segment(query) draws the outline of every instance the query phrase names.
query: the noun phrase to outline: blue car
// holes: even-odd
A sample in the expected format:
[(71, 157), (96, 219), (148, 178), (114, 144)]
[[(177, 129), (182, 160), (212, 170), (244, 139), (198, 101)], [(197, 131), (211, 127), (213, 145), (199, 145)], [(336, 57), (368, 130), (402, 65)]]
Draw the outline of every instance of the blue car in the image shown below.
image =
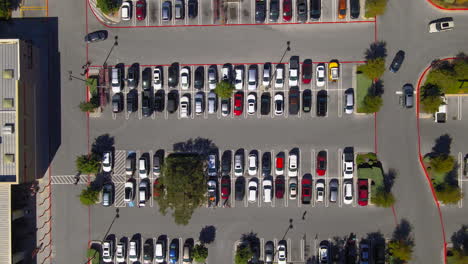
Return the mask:
[(177, 242), (173, 241), (170, 245), (169, 254), (169, 262), (174, 264), (178, 262), (179, 256), (179, 251)]

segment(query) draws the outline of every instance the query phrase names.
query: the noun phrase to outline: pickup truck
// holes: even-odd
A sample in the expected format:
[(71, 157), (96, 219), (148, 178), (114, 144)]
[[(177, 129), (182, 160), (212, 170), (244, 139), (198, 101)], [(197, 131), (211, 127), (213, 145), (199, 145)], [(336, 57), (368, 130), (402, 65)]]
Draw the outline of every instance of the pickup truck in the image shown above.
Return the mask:
[(339, 79), (339, 65), (337, 61), (334, 60), (329, 63), (329, 77), (330, 81), (335, 82)]
[(436, 123), (444, 123), (446, 122), (447, 110), (447, 100), (445, 96), (442, 96), (442, 103), (439, 107), (437, 111), (434, 115), (434, 119)]
[(290, 58), (289, 71), (289, 85), (290, 87), (299, 85), (298, 84), (299, 74), (299, 56), (293, 56)]

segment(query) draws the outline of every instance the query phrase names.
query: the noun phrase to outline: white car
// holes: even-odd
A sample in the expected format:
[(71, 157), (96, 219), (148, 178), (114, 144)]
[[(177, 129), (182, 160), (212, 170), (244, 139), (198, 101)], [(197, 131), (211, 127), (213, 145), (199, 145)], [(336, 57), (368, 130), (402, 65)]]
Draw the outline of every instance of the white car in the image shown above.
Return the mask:
[(277, 115), (278, 116), (283, 114), (284, 104), (284, 97), (281, 93), (277, 93), (274, 97), (274, 105), (275, 115)]
[(129, 261), (134, 262), (138, 261), (137, 246), (137, 242), (135, 240), (131, 240), (129, 244), (129, 249), (128, 253)]
[(282, 244), (279, 244), (277, 249), (278, 253), (278, 264), (286, 264), (287, 262), (287, 256), (286, 245)]
[(322, 202), (324, 201), (325, 193), (325, 185), (323, 180), (318, 180), (316, 184), (316, 201), (318, 202)]
[(276, 73), (275, 88), (279, 88), (277, 89), (283, 88), (284, 82), (284, 65), (280, 64), (276, 66)]
[(319, 64), (316, 69), (316, 83), (317, 87), (323, 87), (325, 84), (326, 74), (325, 65), (323, 64)]
[(272, 181), (269, 179), (264, 179), (262, 183), (263, 191), (263, 200), (266, 204), (267, 203), (271, 202), (272, 194)]
[(235, 89), (238, 90), (243, 90), (244, 81), (243, 80), (243, 69), (239, 67), (235, 69)]
[(343, 202), (346, 204), (351, 204), (353, 201), (353, 186), (352, 181), (348, 180), (343, 183)]
[(112, 241), (104, 241), (102, 245), (102, 258), (105, 263), (109, 263), (113, 261), (113, 255), (114, 251), (113, 250)]
[(139, 176), (142, 179), (144, 179), (148, 177), (148, 166), (146, 158), (142, 157), (139, 160), (138, 164)]
[(222, 69), (222, 80), (224, 81), (231, 82), (231, 68), (229, 66), (225, 65), (224, 65)]
[(218, 102), (218, 98), (216, 93), (212, 91), (208, 93), (207, 98), (207, 110), (208, 114), (215, 114), (217, 110)]
[(125, 181), (124, 190), (124, 202), (128, 202), (126, 203), (133, 201), (134, 197), (135, 185), (133, 181), (129, 180), (126, 183)]
[(438, 109), (434, 114), (434, 121), (437, 123), (445, 123), (447, 118), (447, 99), (445, 96), (441, 96), (442, 100), (442, 104), (438, 107)]
[(230, 107), (229, 99), (223, 99), (225, 100), (221, 100), (221, 113), (223, 117), (225, 117), (229, 115), (230, 111), (229, 107)]
[(146, 181), (141, 181), (139, 187), (139, 206), (141, 207), (145, 207), (146, 203), (146, 199), (147, 200), (149, 196), (148, 193), (149, 189), (148, 182)]
[(251, 115), (255, 114), (256, 110), (257, 106), (256, 108), (257, 103), (256, 102), (256, 97), (254, 93), (252, 93), (248, 95), (247, 100), (247, 112), (250, 116)]
[(343, 152), (342, 156), (343, 164), (343, 178), (346, 179), (351, 179), (353, 178), (354, 166), (354, 154), (350, 152)]
[(288, 172), (288, 176), (291, 177), (297, 177), (298, 173), (298, 158), (296, 154), (291, 154), (289, 155), (289, 159), (288, 166), (289, 164)]
[(290, 87), (295, 86), (299, 85), (298, 84), (299, 77), (298, 76), (299, 70), (297, 69), (291, 69), (290, 67), (289, 72), (289, 79), (288, 83)]
[(268, 87), (270, 85), (271, 75), (271, 63), (267, 63), (265, 64), (264, 65), (263, 72), (262, 85), (266, 87)]
[(183, 118), (188, 118), (190, 114), (190, 101), (188, 97), (188, 96), (185, 95), (180, 98), (180, 108), (179, 113), (180, 111), (180, 117)]
[(156, 243), (155, 250), (155, 259), (156, 263), (164, 263), (165, 259), (165, 250), (164, 245), (162, 241), (158, 240)]
[(200, 92), (196, 94), (194, 99), (195, 105), (195, 113), (196, 115), (200, 115), (203, 114), (204, 110), (204, 93), (202, 92)]
[(298, 184), (297, 177), (293, 177), (289, 179), (289, 199), (294, 200), (297, 198), (298, 190)]
[(258, 186), (257, 182), (253, 179), (251, 179), (248, 184), (248, 201), (251, 202), (255, 202), (257, 197)]
[(452, 30), (454, 27), (454, 22), (452, 17), (445, 17), (447, 18), (442, 18), (437, 20), (431, 21), (429, 25), (429, 32), (431, 33), (447, 31)]
[(215, 67), (217, 66), (210, 66), (208, 70), (208, 78), (209, 88), (211, 89), (215, 89), (217, 84), (217, 69)]
[(121, 16), (122, 20), (127, 21), (131, 19), (132, 15), (132, 3), (129, 1), (125, 1), (122, 3), (121, 10)]
[(243, 155), (239, 154), (236, 154), (234, 157), (234, 175), (237, 177), (242, 176), (244, 172), (244, 168), (243, 166), (244, 162), (243, 159)]
[(158, 67), (156, 67), (153, 71), (153, 87), (156, 91), (157, 90), (162, 88), (162, 73), (160, 68)]
[(252, 153), (248, 157), (248, 173), (250, 176), (254, 176), (257, 175), (257, 155)]
[(183, 67), (180, 72), (180, 79), (181, 89), (184, 90), (188, 90), (190, 86), (190, 71), (188, 67)]
[(102, 164), (102, 170), (105, 172), (111, 172), (112, 170), (112, 156), (111, 152), (107, 152), (109, 151), (103, 153)]
[(124, 243), (120, 242), (119, 242), (116, 247), (116, 262), (118, 263), (125, 262), (126, 260), (126, 248)]

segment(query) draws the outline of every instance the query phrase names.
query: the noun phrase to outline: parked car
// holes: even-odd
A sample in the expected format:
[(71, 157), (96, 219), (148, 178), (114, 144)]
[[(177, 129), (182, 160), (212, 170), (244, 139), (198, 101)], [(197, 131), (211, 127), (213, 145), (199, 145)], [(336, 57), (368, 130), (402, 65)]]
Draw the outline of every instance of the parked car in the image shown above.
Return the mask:
[(434, 114), (434, 121), (437, 123), (445, 123), (447, 119), (447, 99), (443, 94), (441, 97), (442, 101), (442, 103)]
[(274, 101), (275, 115), (282, 115), (284, 110), (284, 97), (282, 93), (279, 92), (275, 94)]
[(234, 114), (235, 116), (239, 116), (242, 115), (243, 111), (243, 93), (241, 92), (239, 92), (234, 95)]
[(147, 239), (144, 244), (143, 247), (143, 263), (146, 264), (152, 264), (153, 262), (154, 256), (154, 252), (153, 239)]
[(231, 110), (230, 101), (230, 99), (221, 99), (221, 113), (223, 117), (225, 117), (229, 115)]
[(195, 109), (195, 113), (196, 115), (200, 115), (203, 114), (204, 110), (204, 94), (205, 93), (201, 92), (196, 93), (196, 94), (194, 98)]
[(150, 90), (151, 78), (151, 68), (145, 68), (142, 73), (142, 89), (145, 91)]
[(106, 207), (113, 205), (114, 201), (114, 186), (111, 184), (113, 183), (107, 183), (103, 185), (102, 190), (102, 205)]
[(213, 205), (217, 203), (217, 181), (215, 180), (208, 180), (207, 183), (207, 189), (208, 201)]
[(153, 156), (153, 175), (157, 177), (160, 176), (162, 161), (162, 157), (156, 153)]
[(307, 0), (297, 0), (297, 21), (301, 23), (306, 22), (307, 22), (308, 17), (307, 4)]
[(291, 21), (292, 17), (292, 0), (283, 0), (283, 21), (287, 22)]
[(272, 180), (268, 178), (267, 178), (262, 181), (263, 194), (263, 200), (266, 204), (267, 203), (271, 202), (271, 200), (273, 193), (273, 187)]
[(257, 175), (258, 168), (258, 164), (257, 155), (256, 153), (252, 151), (249, 155), (248, 158), (248, 173), (250, 176), (254, 176)]
[(320, 264), (328, 264), (330, 260), (330, 243), (326, 240), (322, 240), (319, 245), (318, 260)]
[(278, 264), (286, 264), (287, 262), (287, 249), (286, 242), (283, 240), (282, 242), (281, 240), (277, 248), (278, 256)]
[(343, 183), (343, 202), (346, 204), (351, 204), (353, 201), (353, 185), (352, 180), (345, 180)]
[(204, 88), (204, 81), (205, 77), (204, 76), (205, 70), (203, 66), (198, 66), (195, 71), (194, 82), (194, 88), (199, 90)]
[(244, 82), (244, 66), (242, 65), (237, 65), (235, 68), (235, 76), (234, 85), (236, 90), (243, 90)]
[(165, 1), (162, 6), (162, 8), (161, 12), (162, 12), (161, 16), (163, 21), (168, 21), (172, 19), (172, 2), (170, 1)]
[(325, 151), (321, 151), (317, 153), (316, 172), (318, 176), (322, 176), (325, 175), (327, 167), (327, 152)]
[(279, 176), (277, 176), (275, 180), (275, 188), (274, 186), (275, 192), (275, 198), (278, 199), (283, 199), (285, 191), (285, 181), (283, 177)]
[(309, 177), (303, 177), (301, 183), (301, 191), (302, 195), (301, 200), (302, 204), (310, 204), (312, 197), (312, 179)]
[(325, 199), (325, 181), (322, 179), (318, 179), (316, 183), (316, 201), (319, 202), (323, 202)]
[(254, 93), (250, 93), (247, 97), (247, 112), (250, 116), (251, 115), (255, 114), (257, 106), (256, 98), (256, 94)]
[(183, 67), (180, 72), (180, 77), (181, 89), (184, 90), (188, 90), (190, 87), (190, 68), (186, 67)]
[(155, 67), (153, 71), (153, 89), (155, 90), (162, 89), (163, 79), (163, 72), (161, 68), (162, 67)]
[(340, 66), (338, 60), (331, 60), (328, 65), (328, 73), (329, 81), (331, 82), (335, 82), (339, 80), (340, 74)]
[(165, 195), (164, 185), (161, 183), (160, 182), (159, 178), (156, 178), (153, 183), (153, 195), (154, 197), (158, 197), (162, 195)]
[(119, 263), (124, 262), (126, 261), (127, 253), (126, 244), (122, 242), (118, 242), (116, 248), (116, 262)]
[(326, 116), (327, 112), (327, 103), (328, 99), (327, 92), (328, 91), (322, 90), (317, 93), (317, 101), (316, 106), (317, 104), (316, 114), (317, 116), (322, 117)]
[(401, 50), (399, 50), (396, 54), (389, 68), (390, 71), (394, 73), (396, 73), (400, 68), (405, 58), (405, 52)]
[(139, 78), (139, 70), (137, 65), (133, 65), (129, 67), (127, 73), (127, 86), (129, 89), (133, 89), (137, 87), (138, 86)]
[(214, 153), (212, 153), (208, 155), (207, 166), (207, 173), (209, 177), (216, 177), (218, 173), (218, 158), (216, 154)]
[(298, 186), (297, 177), (291, 177), (293, 178), (289, 178), (289, 199), (294, 200), (297, 198), (298, 192)]
[(155, 93), (154, 107), (154, 111), (161, 112), (164, 110), (165, 102), (164, 90), (163, 92), (162, 90)]
[(317, 87), (323, 87), (325, 84), (326, 75), (325, 66), (323, 63), (321, 63), (317, 65), (316, 70), (316, 83)]
[(368, 180), (366, 179), (358, 179), (358, 204), (361, 206), (367, 206), (368, 202), (369, 190), (368, 191), (369, 187)]
[(224, 200), (228, 199), (230, 195), (231, 191), (231, 181), (229, 176), (223, 176), (221, 180), (221, 198)]
[(100, 30), (98, 31), (92, 32), (86, 35), (85, 38), (85, 42), (90, 43), (92, 43), (106, 40), (108, 36), (108, 32), (105, 30)]
[(242, 176), (244, 172), (244, 157), (243, 153), (239, 152), (237, 152), (234, 157), (234, 173), (236, 177)]
[(267, 115), (270, 113), (271, 103), (270, 104), (271, 99), (270, 97), (270, 93), (269, 93), (266, 92), (261, 95), (261, 107), (260, 111), (261, 115)]
[(370, 240), (362, 239), (359, 245), (360, 251), (359, 260), (359, 264), (369, 264), (370, 262)]
[(343, 169), (343, 178), (346, 179), (351, 179), (353, 178), (354, 168), (354, 153), (351, 151), (344, 151), (342, 155)]
[(196, 18), (198, 15), (198, 0), (188, 0), (188, 17), (194, 19), (192, 18)]
[(117, 93), (122, 92), (122, 88), (123, 84), (122, 79), (123, 70), (124, 69), (115, 67), (111, 69), (111, 85), (112, 91), (113, 93)]
[(142, 156), (143, 157), (140, 157), (138, 164), (139, 177), (142, 179), (143, 179), (147, 178), (148, 174), (148, 162), (146, 157)]
[(284, 72), (285, 68), (284, 64), (279, 64), (276, 66), (275, 83), (275, 88), (279, 89), (283, 88), (284, 84)]
[(157, 240), (155, 247), (155, 257), (156, 263), (164, 263), (166, 258), (166, 241), (161, 239), (162, 240)]
[(289, 64), (289, 79), (288, 83), (290, 87), (295, 86), (297, 86), (299, 81), (299, 56), (291, 56)]
[(128, 176), (133, 176), (134, 172), (135, 172), (135, 168), (136, 158), (135, 153), (129, 153), (125, 161), (125, 174)]
[(124, 202), (131, 202), (134, 200), (135, 196), (135, 182), (131, 180), (127, 180), (124, 185)]
[(153, 108), (152, 101), (153, 103), (152, 95), (150, 91), (143, 91), (142, 94), (142, 114), (144, 117), (148, 117), (152, 114), (153, 110)]
[(183, 0), (175, 0), (175, 19), (180, 20), (184, 19), (185, 17), (185, 5)]
[(217, 67), (216, 65), (211, 65), (208, 69), (208, 77), (209, 89), (215, 89), (218, 82)]
[(264, 152), (262, 156), (262, 175), (265, 176), (269, 176), (271, 173), (271, 153), (269, 152)]
[(312, 93), (310, 89), (305, 89), (302, 94), (302, 108), (305, 113), (309, 113), (311, 111), (312, 101)]
[(115, 113), (120, 113), (123, 109), (123, 94), (121, 93), (115, 93), (112, 97), (112, 112)]
[(352, 114), (354, 111), (354, 91), (351, 87), (344, 92), (344, 112), (347, 114)]
[(430, 22), (429, 25), (429, 33), (441, 32), (453, 30), (454, 26), (454, 21), (452, 17), (444, 17), (446, 18), (441, 18)]
[(337, 179), (331, 179), (329, 183), (329, 201), (335, 203), (337, 201), (338, 197), (338, 191), (339, 183)]
[(230, 64), (224, 64), (222, 68), (222, 81), (226, 81), (227, 82), (232, 83), (232, 65)]
[(300, 96), (299, 87), (295, 86), (293, 87), (291, 87), (289, 93), (289, 104), (288, 102), (289, 108), (289, 114), (292, 115), (297, 115), (299, 111), (300, 107)]
[(235, 200), (238, 201), (242, 201), (244, 197), (245, 193), (245, 180), (242, 178), (237, 178), (235, 182)]
[(174, 241), (172, 241), (170, 245), (169, 252), (169, 262), (172, 264), (174, 264), (178, 262), (179, 258), (179, 247), (178, 242)]
[(376, 243), (376, 244), (372, 246), (374, 250), (374, 257), (375, 264), (385, 264), (386, 256), (386, 252), (385, 243)]
[(270, 0), (269, 17), (269, 21), (272, 22), (276, 22), (278, 21), (280, 9), (279, 8), (279, 0)]
[(312, 60), (310, 59), (305, 59), (302, 65), (302, 80), (303, 84), (308, 84), (311, 82), (312, 76)]
[(265, 264), (272, 264), (274, 259), (275, 252), (274, 245), (273, 241), (268, 241), (265, 243), (264, 252), (265, 260)]
[(266, 0), (256, 0), (255, 3), (255, 19), (256, 23), (263, 23), (265, 22), (266, 12)]
[(310, 3), (310, 17), (312, 20), (316, 20), (320, 19), (321, 15), (321, 0), (311, 0)]
[(271, 77), (271, 69), (272, 67), (270, 62), (268, 62), (264, 64), (263, 68), (262, 85), (266, 87), (268, 87), (270, 85)]
[(121, 16), (122, 20), (127, 21), (131, 19), (132, 17), (132, 2), (130, 1), (125, 1), (122, 3), (121, 10)]
[(138, 94), (136, 90), (133, 90), (127, 93), (127, 112), (130, 113), (136, 112), (138, 108)]
[(290, 152), (289, 157), (288, 166), (289, 164), (288, 172), (288, 176), (291, 177), (297, 177), (298, 173), (298, 155), (295, 153), (291, 153)]
[(182, 118), (187, 118), (190, 116), (191, 112), (190, 99), (188, 95), (185, 95), (180, 98), (180, 111), (179, 111), (181, 119)]
[(187, 240), (186, 241), (184, 244), (183, 249), (182, 260), (182, 264), (192, 264), (193, 259), (192, 254), (192, 249), (193, 245)]
[(145, 19), (146, 17), (146, 2), (143, 0), (138, 0), (136, 4), (136, 12), (137, 20), (139, 20), (140, 21)]
[(210, 92), (209, 92), (207, 96), (208, 110), (208, 114), (214, 114), (217, 112), (218, 102), (218, 98), (216, 93), (212, 91)]
[(275, 164), (275, 174), (278, 175), (283, 175), (284, 173), (284, 152), (281, 152), (277, 154)]
[(146, 202), (150, 196), (149, 189), (148, 181), (146, 180), (142, 180), (141, 182), (140, 180), (139, 191), (139, 207), (144, 207), (146, 204)]
[(250, 65), (248, 69), (248, 90), (252, 91), (257, 89), (258, 83), (258, 66), (256, 65)]
[(107, 240), (102, 243), (102, 258), (103, 262), (108, 263), (112, 262), (114, 257), (114, 253), (113, 242), (112, 240)]
[(177, 92), (173, 91), (168, 93), (167, 104), (167, 109), (168, 113), (173, 113), (177, 111), (178, 107), (178, 101), (179, 97)]
[(176, 88), (179, 82), (179, 67), (177, 63), (173, 63), (168, 69), (168, 86), (171, 88)]
[(257, 198), (258, 187), (258, 183), (253, 179), (251, 179), (248, 184), (248, 189), (249, 193), (248, 194), (248, 201), (251, 202), (255, 202)]
[(347, 7), (347, 0), (339, 0), (338, 5), (338, 18), (340, 19), (344, 19), (346, 17)]
[(135, 239), (133, 239), (129, 242), (129, 246), (128, 255), (129, 261), (135, 262), (138, 261), (140, 249), (139, 246), (139, 241)]
[(350, 15), (351, 19), (355, 19), (359, 18), (360, 14), (360, 0), (350, 0)]

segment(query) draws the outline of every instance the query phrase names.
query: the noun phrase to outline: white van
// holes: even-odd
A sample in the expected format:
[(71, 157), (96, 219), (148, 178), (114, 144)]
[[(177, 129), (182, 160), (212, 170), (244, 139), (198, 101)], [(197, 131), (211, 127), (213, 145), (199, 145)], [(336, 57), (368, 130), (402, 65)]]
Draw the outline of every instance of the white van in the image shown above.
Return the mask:
[(165, 258), (164, 252), (163, 243), (162, 241), (157, 241), (155, 248), (155, 257), (156, 263), (163, 263)]
[(113, 93), (118, 93), (122, 91), (121, 78), (121, 74), (120, 69), (116, 68), (112, 68), (111, 80), (111, 84)]
[(121, 12), (121, 16), (122, 20), (130, 20), (131, 18), (132, 12), (131, 7), (132, 5), (130, 1), (125, 1), (122, 3)]

